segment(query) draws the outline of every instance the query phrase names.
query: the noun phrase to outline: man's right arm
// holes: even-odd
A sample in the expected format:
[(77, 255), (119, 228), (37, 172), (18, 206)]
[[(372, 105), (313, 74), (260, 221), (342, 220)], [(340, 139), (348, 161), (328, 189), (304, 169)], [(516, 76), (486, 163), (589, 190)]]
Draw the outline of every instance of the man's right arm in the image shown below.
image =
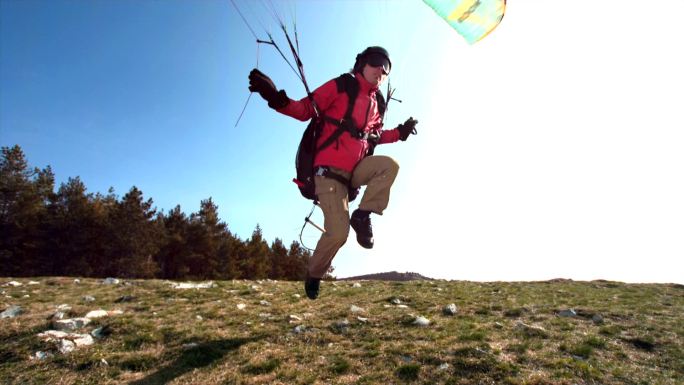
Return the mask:
[[(297, 101), (291, 100), (284, 107), (276, 109), (279, 112), (283, 114), (294, 118), (303, 121), (309, 120), (315, 116), (315, 112), (311, 101), (307, 96)], [(337, 95), (337, 87), (334, 80), (330, 80), (312, 92), (313, 98), (317, 106), (320, 113), (328, 109)]]
[[(257, 69), (253, 69), (249, 75), (249, 90), (260, 94), (268, 103), (270, 107), (283, 114), (305, 122), (315, 117), (315, 111), (311, 100), (308, 96), (297, 101), (290, 99), (284, 90), (278, 90), (272, 80), (266, 75)], [(311, 93), (320, 113), (329, 108), (334, 101), (337, 95), (337, 86), (334, 80), (330, 80), (315, 90)]]

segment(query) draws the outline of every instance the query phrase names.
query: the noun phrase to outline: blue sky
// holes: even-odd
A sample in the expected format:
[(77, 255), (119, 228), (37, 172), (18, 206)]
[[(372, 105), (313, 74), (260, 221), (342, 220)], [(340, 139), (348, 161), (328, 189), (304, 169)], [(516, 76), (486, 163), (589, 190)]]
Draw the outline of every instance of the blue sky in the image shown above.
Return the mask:
[[(684, 142), (682, 109), (684, 60), (677, 52), (684, 29), (679, 21), (684, 5), (676, 0), (657, 1), (661, 13), (641, 9), (641, 2), (539, 1), (509, 3), (505, 20), (489, 37), (471, 47), (420, 1), (236, 1), (258, 36), (265, 39), (268, 29), (284, 51), (286, 44), (266, 5), (271, 4), (290, 28), (296, 20), (300, 50), (309, 84), (313, 88), (350, 69), (356, 54), (371, 44), (388, 48), (394, 65), (390, 80), (401, 103), (391, 103), (385, 125), (393, 126), (412, 116), (419, 120), (418, 135), (405, 142), (379, 147), (378, 152), (395, 157), (402, 167), (387, 212), (374, 220), (376, 248), (369, 251), (358, 246), (352, 236), (333, 262), (339, 277), (390, 270), (413, 271), (439, 278), (474, 280), (611, 279), (635, 282), (683, 282), (673, 265), (684, 255)], [(295, 151), (305, 124), (273, 112), (257, 94), (252, 97), (238, 126), (234, 125), (248, 97), (247, 74), (257, 65), (294, 99), (305, 96), (301, 83), (272, 46), (259, 45), (229, 1), (63, 0), (0, 0), (0, 146), (21, 145), (33, 166), (51, 165), (59, 182), (79, 175), (91, 192), (105, 192), (112, 186), (121, 197), (135, 184), (164, 212), (179, 204), (186, 213), (198, 211), (200, 200), (212, 197), (231, 230), (245, 240), (259, 223), (267, 239), (295, 240), (311, 204), (300, 197), (293, 183)], [(318, 236), (312, 228), (305, 233), (304, 243), (313, 246)]]

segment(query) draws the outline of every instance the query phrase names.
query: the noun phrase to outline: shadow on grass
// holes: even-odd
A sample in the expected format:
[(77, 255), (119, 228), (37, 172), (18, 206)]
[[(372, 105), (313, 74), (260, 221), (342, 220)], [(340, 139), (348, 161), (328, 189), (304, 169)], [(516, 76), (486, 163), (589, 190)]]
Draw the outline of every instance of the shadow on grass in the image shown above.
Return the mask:
[(20, 332), (7, 332), (4, 330), (0, 331), (0, 363), (13, 363), (25, 360), (25, 356), (33, 353), (33, 351), (40, 349), (43, 344), (37, 339), (36, 335), (47, 330), (51, 329), (50, 323), (44, 323)]
[(203, 342), (196, 346), (182, 352), (181, 356), (171, 363), (155, 372), (142, 379), (129, 383), (132, 385), (144, 385), (165, 384), (182, 375), (195, 369), (207, 366), (221, 359), (230, 352), (235, 350), (247, 343), (263, 338), (263, 336), (255, 336), (257, 337), (227, 339)]

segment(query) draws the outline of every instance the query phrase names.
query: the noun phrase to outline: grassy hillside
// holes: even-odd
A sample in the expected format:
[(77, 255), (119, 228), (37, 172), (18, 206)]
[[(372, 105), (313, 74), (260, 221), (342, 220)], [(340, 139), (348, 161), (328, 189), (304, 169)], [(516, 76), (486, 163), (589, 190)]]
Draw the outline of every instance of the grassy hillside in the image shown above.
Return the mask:
[[(169, 281), (124, 281), (110, 286), (94, 279), (52, 278), (18, 279), (19, 286), (7, 285), (11, 278), (0, 278), (0, 312), (17, 304), (23, 312), (15, 317), (0, 319), (0, 384), (406, 384), (684, 384), (684, 287), (680, 285), (650, 284), (637, 285), (603, 281), (577, 282), (560, 280), (534, 283), (418, 281), (406, 282), (361, 281), (323, 282), (321, 298), (313, 302), (305, 298), (301, 282), (247, 281), (215, 282), (214, 288), (176, 289)], [(64, 303), (62, 319), (81, 317), (96, 309), (111, 313), (73, 331), (84, 335), (95, 331), (94, 345), (78, 347), (67, 354), (58, 352), (70, 343), (38, 336), (57, 325), (57, 308)], [(456, 315), (444, 315), (443, 308), (455, 303)], [(427, 327), (414, 324), (418, 316), (429, 320)]]

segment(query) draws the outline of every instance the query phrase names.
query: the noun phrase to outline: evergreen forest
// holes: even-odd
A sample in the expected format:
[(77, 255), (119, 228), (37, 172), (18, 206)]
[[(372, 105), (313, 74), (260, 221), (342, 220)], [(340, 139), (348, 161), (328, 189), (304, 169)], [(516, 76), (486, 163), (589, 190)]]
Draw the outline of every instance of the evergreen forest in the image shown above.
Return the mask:
[(22, 149), (17, 145), (3, 148), (0, 163), (0, 276), (65, 276), (178, 279), (258, 279), (303, 280), (310, 253), (295, 240), (287, 247), (278, 237), (270, 244), (262, 237), (262, 231), (258, 224), (249, 239), (242, 240), (230, 231), (227, 224), (219, 218), (218, 208), (211, 198), (201, 201), (199, 211), (188, 215), (178, 206), (166, 212), (157, 211), (151, 199), (144, 199), (143, 192), (134, 186), (122, 197), (116, 196), (111, 188), (106, 195), (89, 192), (79, 177), (73, 177), (56, 188), (54, 174), (49, 166), (42, 169), (30, 166)]

